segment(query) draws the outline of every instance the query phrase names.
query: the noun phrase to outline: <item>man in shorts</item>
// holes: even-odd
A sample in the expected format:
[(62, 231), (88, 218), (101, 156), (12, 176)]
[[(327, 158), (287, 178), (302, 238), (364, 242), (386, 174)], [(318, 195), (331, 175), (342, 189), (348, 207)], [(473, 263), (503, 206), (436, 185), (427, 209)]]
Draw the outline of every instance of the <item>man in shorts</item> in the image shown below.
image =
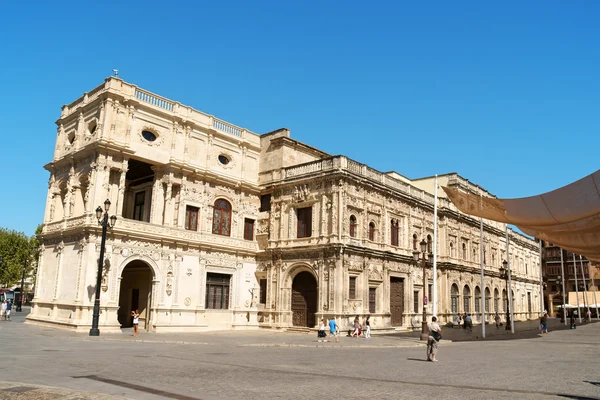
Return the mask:
[(331, 317), (333, 318), (329, 321), (330, 339), (336, 338), (334, 339), (336, 340), (334, 341), (339, 342), (339, 338), (337, 337), (338, 331), (338, 327), (336, 322), (335, 317)]

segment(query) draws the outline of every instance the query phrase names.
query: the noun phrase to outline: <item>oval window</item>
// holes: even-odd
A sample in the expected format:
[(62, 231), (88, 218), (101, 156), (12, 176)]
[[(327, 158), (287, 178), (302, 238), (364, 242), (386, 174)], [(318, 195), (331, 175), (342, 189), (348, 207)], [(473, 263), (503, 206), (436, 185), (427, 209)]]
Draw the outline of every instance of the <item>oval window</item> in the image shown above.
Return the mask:
[(150, 131), (144, 130), (142, 133), (143, 138), (151, 142), (155, 141), (157, 138), (157, 137), (154, 133)]
[(219, 155), (218, 158), (219, 162), (224, 165), (227, 165), (230, 161), (230, 160), (227, 156), (221, 155)]

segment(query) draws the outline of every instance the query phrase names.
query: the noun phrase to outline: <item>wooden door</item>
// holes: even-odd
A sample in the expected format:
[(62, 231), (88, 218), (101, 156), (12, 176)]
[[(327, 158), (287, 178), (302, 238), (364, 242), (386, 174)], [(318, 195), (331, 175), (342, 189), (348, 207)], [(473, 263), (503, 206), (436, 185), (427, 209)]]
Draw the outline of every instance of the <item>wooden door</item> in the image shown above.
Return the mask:
[(317, 284), (315, 278), (309, 272), (302, 272), (293, 279), (292, 290), (291, 307), (293, 315), (292, 316), (292, 322), (294, 326), (313, 327), (315, 326), (315, 314), (317, 310)]
[(396, 277), (390, 277), (390, 304), (391, 322), (393, 326), (398, 326), (402, 325), (403, 321), (404, 303), (404, 279)]

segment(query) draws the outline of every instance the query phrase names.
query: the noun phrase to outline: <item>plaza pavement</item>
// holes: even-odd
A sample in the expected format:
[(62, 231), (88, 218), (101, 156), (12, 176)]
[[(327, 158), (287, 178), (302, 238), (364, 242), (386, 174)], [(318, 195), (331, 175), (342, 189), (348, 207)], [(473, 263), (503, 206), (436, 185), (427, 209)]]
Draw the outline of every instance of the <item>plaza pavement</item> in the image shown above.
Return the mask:
[(437, 363), (425, 362), (425, 346), (418, 339), (418, 333), (383, 333), (370, 339), (341, 337), (339, 343), (317, 343), (316, 334), (264, 331), (213, 332), (190, 334), (159, 334), (142, 332), (137, 339), (128, 332), (91, 338), (83, 334), (23, 324), (27, 309), (22, 313), (14, 313), (12, 322), (0, 321), (0, 399), (178, 399), (185, 400), (208, 399), (251, 399), (362, 398), (395, 399), (416, 397), (454, 399), (497, 399), (510, 397), (520, 399), (557, 398), (600, 399), (600, 374), (597, 367), (600, 354), (600, 324), (594, 323), (568, 330), (556, 320), (550, 320), (550, 333), (542, 336), (537, 330), (537, 321), (516, 324), (516, 334), (487, 325), (487, 338), (482, 340), (479, 326), (471, 334), (461, 329), (444, 329)]

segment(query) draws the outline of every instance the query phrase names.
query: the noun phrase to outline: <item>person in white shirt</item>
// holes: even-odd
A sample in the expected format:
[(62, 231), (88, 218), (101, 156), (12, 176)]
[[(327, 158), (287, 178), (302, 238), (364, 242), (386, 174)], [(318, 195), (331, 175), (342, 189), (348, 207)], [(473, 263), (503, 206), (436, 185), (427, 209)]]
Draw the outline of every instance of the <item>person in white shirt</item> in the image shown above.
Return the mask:
[(437, 362), (436, 356), (438, 348), (438, 343), (441, 338), (441, 328), (437, 322), (437, 318), (432, 316), (432, 322), (427, 324), (428, 325), (429, 333), (427, 345), (427, 361)]
[(6, 320), (6, 313), (7, 307), (6, 300), (3, 300), (0, 311), (0, 320), (3, 316)]

